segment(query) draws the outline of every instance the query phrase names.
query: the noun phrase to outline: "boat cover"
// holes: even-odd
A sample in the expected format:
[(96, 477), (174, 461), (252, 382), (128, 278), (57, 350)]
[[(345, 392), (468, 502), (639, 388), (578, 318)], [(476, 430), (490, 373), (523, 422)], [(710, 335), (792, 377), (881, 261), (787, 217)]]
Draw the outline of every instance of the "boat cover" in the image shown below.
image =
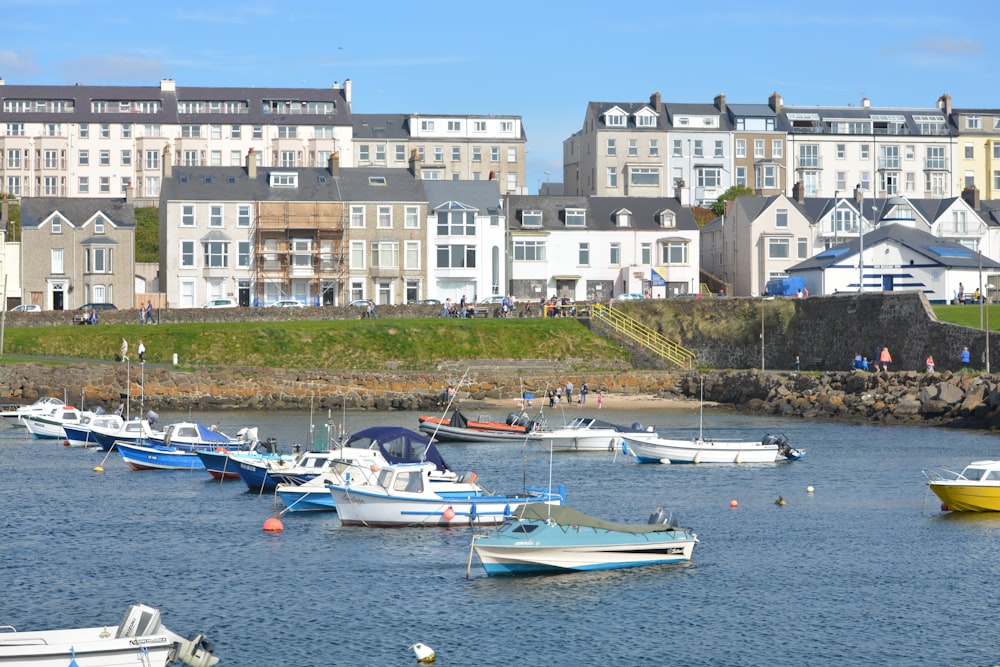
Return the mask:
[(577, 525), (617, 532), (638, 533), (647, 533), (685, 530), (661, 523), (651, 524), (625, 524), (607, 521), (590, 516), (564, 505), (550, 505), (543, 503), (527, 503), (514, 507), (511, 514), (511, 519), (519, 519), (544, 521), (548, 520), (561, 526)]
[(376, 426), (363, 429), (351, 435), (344, 446), (366, 449), (377, 448), (390, 463), (409, 463), (425, 461), (434, 463), (437, 469), (443, 471), (450, 469), (435, 445), (424, 435), (402, 427), (390, 426)]

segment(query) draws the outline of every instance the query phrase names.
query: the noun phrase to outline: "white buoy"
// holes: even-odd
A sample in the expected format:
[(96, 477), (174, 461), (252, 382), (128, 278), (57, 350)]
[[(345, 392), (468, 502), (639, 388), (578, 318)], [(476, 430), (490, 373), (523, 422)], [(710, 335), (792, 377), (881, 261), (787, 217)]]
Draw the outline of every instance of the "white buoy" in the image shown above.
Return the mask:
[(814, 487), (810, 485), (811, 486), (808, 486), (806, 490), (808, 494), (810, 494), (814, 493)]
[(422, 643), (418, 642), (411, 647), (415, 654), (418, 663), (433, 663), (436, 658), (434, 650), (430, 647)]

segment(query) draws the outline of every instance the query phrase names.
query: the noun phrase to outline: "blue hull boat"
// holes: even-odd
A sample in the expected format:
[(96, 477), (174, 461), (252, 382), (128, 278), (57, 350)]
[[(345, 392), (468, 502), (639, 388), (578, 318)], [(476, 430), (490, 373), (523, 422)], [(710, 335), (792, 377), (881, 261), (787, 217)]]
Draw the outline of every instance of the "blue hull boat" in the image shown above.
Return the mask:
[(204, 465), (198, 457), (196, 452), (190, 451), (183, 451), (176, 448), (159, 445), (145, 445), (119, 440), (115, 445), (125, 463), (134, 470), (205, 470)]
[(529, 502), (514, 509), (509, 519), (489, 533), (474, 536), (472, 547), (487, 574), (491, 576), (619, 569), (690, 561), (697, 536), (689, 530), (675, 526), (665, 512), (658, 508), (645, 524), (620, 524), (595, 518), (568, 507)]

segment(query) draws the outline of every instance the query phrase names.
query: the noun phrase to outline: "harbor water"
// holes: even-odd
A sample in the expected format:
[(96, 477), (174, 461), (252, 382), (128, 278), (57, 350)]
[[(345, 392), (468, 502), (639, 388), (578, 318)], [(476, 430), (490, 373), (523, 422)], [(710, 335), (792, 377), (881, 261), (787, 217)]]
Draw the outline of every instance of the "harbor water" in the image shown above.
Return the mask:
[[(993, 665), (999, 661), (994, 583), (1000, 580), (1000, 515), (943, 513), (920, 472), (927, 468), (959, 470), (971, 460), (1000, 458), (1000, 439), (985, 433), (779, 420), (710, 410), (705, 419), (706, 436), (753, 438), (780, 431), (807, 456), (794, 463), (722, 466), (639, 465), (620, 453), (558, 454), (516, 444), (441, 444), (444, 457), (455, 470), (473, 470), (489, 490), (515, 492), (528, 485), (566, 484), (570, 506), (611, 521), (642, 522), (660, 505), (700, 536), (691, 564), (605, 572), (489, 579), (475, 560), (468, 578), (470, 528), (342, 528), (335, 514), (284, 514), (282, 533), (265, 533), (261, 526), (277, 510), (274, 498), (249, 492), (241, 482), (212, 480), (206, 472), (131, 472), (119, 456), (30, 438), (24, 430), (0, 425), (0, 507), (3, 529), (0, 623), (24, 630), (116, 624), (129, 604), (142, 603), (159, 608), (165, 625), (179, 634), (205, 633), (225, 666), (416, 665), (411, 646), (419, 641), (435, 649), (439, 666), (722, 665)], [(160, 416), (164, 422), (190, 418), (234, 434), (242, 426), (258, 426), (260, 437), (275, 437), (286, 452), (294, 442), (308, 444), (310, 423), (329, 419), (300, 413), (228, 412)], [(605, 410), (599, 416), (616, 422), (655, 425), (662, 433), (689, 437), (699, 430), (696, 411)], [(387, 422), (416, 429), (415, 413), (349, 413), (331, 417), (349, 431)]]

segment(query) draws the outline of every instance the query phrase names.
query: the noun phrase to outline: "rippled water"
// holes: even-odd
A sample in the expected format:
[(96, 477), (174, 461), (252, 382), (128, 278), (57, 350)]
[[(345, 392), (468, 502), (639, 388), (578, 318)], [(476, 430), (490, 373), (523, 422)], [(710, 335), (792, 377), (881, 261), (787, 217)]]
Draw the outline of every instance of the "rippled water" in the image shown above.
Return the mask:
[[(181, 634), (205, 632), (226, 666), (416, 665), (410, 645), (419, 641), (435, 648), (439, 665), (984, 665), (1000, 661), (995, 629), (1000, 516), (944, 514), (922, 481), (921, 468), (959, 468), (973, 459), (1000, 457), (996, 436), (925, 429), (808, 423), (715, 413), (707, 417), (712, 435), (756, 437), (778, 429), (809, 452), (799, 463), (754, 466), (642, 466), (612, 453), (554, 455), (551, 481), (568, 485), (570, 505), (605, 519), (642, 522), (658, 504), (672, 509), (701, 538), (691, 565), (527, 578), (487, 578), (476, 561), (468, 580), (469, 530), (341, 528), (335, 515), (285, 515), (283, 534), (264, 534), (261, 524), (272, 514), (273, 499), (248, 493), (242, 483), (212, 481), (205, 472), (131, 472), (114, 453), (101, 475), (92, 471), (104, 454), (29, 439), (22, 429), (0, 429), (0, 502), (3, 530), (0, 624), (29, 629), (117, 623), (128, 604), (141, 602), (160, 608), (166, 626)], [(475, 470), (490, 489), (506, 492), (549, 482), (549, 454), (506, 444), (445, 444), (440, 447), (453, 468)], [(192, 415), (231, 432), (250, 424), (283, 443), (308, 441), (308, 415), (292, 413), (219, 413)], [(625, 423), (640, 421), (674, 433), (697, 428), (691, 413), (604, 410), (604, 417)], [(349, 430), (380, 422), (416, 427), (415, 413), (347, 414)], [(780, 493), (788, 505), (773, 504)]]

